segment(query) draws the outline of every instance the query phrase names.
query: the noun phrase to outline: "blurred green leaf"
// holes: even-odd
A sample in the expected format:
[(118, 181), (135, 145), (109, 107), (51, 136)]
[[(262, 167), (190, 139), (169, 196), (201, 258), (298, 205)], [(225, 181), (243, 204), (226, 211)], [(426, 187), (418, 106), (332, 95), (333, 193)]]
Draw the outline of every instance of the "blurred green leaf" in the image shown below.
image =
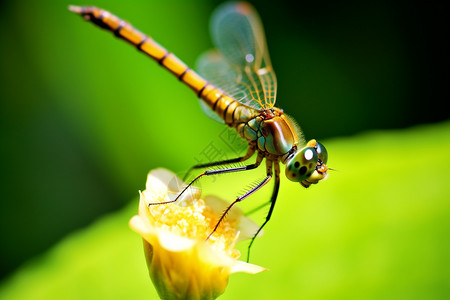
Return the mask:
[[(252, 251), (251, 261), (272, 270), (256, 275), (238, 274), (231, 276), (228, 291), (219, 299), (243, 299), (251, 297), (255, 299), (441, 299), (450, 293), (448, 282), (450, 243), (448, 237), (450, 222), (450, 176), (448, 172), (450, 165), (450, 139), (450, 122), (398, 131), (372, 132), (349, 138), (334, 139), (324, 143), (328, 149), (330, 167), (339, 170), (331, 173), (328, 180), (306, 190), (295, 184), (283, 181), (275, 212), (262, 238), (257, 240)], [(84, 230), (71, 235), (41, 257), (28, 263), (0, 286), (0, 299), (122, 299), (157, 298), (147, 273), (140, 237), (128, 228), (127, 222), (137, 209), (137, 200), (133, 206), (104, 218)], [(235, 176), (221, 176), (214, 185), (209, 185), (205, 193), (216, 192), (237, 185)], [(265, 199), (261, 194), (247, 200), (245, 204), (254, 204)], [(240, 246), (244, 253), (246, 245)]]

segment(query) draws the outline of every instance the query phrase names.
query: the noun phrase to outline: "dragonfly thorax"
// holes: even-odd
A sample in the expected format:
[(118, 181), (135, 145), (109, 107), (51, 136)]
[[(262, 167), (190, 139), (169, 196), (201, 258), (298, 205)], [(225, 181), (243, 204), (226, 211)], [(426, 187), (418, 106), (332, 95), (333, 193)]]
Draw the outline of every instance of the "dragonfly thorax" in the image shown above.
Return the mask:
[(289, 121), (284, 114), (280, 114), (280, 115), (267, 118), (262, 121), (257, 141), (258, 149), (265, 152), (278, 156), (282, 156), (289, 152), (292, 148), (298, 144), (298, 139), (297, 134), (293, 127)]
[(292, 149), (296, 147), (299, 141), (298, 136), (294, 127), (286, 116), (280, 109), (275, 108), (261, 112), (246, 122), (238, 124), (236, 128), (241, 137), (248, 141), (250, 143), (256, 143), (258, 150), (268, 155), (279, 157), (285, 156), (287, 153), (292, 152)]

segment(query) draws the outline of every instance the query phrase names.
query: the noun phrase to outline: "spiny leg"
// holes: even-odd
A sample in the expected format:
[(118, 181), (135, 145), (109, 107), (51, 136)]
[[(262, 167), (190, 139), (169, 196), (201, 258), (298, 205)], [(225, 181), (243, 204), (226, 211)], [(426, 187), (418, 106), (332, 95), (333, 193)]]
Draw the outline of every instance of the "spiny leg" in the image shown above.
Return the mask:
[(261, 163), (264, 157), (264, 155), (260, 153), (259, 152), (255, 163), (253, 164), (248, 165), (239, 167), (228, 168), (216, 170), (209, 170), (202, 173), (195, 178), (177, 195), (175, 199), (169, 201), (149, 203), (147, 206), (173, 203), (177, 201), (183, 193), (199, 179), (204, 176), (208, 176), (215, 175), (230, 173), (243, 171), (250, 170), (257, 168)]
[(190, 168), (182, 180), (186, 180), (186, 179), (189, 175), (193, 169), (207, 168), (210, 167), (235, 163), (242, 162), (250, 158), (254, 154), (256, 147), (255, 145), (249, 145), (249, 147), (245, 156), (239, 157), (237, 158), (224, 160), (213, 162), (202, 164), (195, 165)]
[(275, 178), (274, 189), (272, 193), (271, 199), (270, 201), (271, 205), (269, 209), (269, 211), (264, 222), (257, 231), (254, 235), (248, 247), (247, 263), (249, 261), (251, 247), (255, 239), (261, 231), (266, 224), (267, 224), (270, 219), (273, 212), (278, 193), (280, 184), (280, 178), (279, 173), (280, 175), (280, 169), (278, 161), (274, 161), (275, 174)]
[[(245, 216), (248, 216), (258, 211), (268, 205), (272, 203), (272, 202), (271, 198), (270, 200), (252, 209), (245, 213)], [(279, 168), (278, 161), (267, 160), (266, 162), (267, 172), (272, 172), (272, 164), (276, 165), (275, 166), (276, 172), (277, 175), (277, 169), (279, 175)]]
[(218, 227), (229, 211), (235, 204), (241, 201), (249, 196), (258, 190), (262, 187), (269, 182), (273, 175), (269, 174), (268, 174), (266, 178), (259, 183), (259, 184), (243, 195), (238, 197), (237, 199), (230, 204), (221, 216), (214, 228), (213, 230), (208, 236), (206, 240), (208, 240), (217, 229)]

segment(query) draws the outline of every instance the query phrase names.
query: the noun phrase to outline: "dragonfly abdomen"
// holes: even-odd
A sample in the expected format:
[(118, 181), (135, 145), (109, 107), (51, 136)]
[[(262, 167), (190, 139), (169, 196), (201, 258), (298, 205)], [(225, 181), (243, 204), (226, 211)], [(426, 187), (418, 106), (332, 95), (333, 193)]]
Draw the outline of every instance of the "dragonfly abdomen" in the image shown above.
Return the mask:
[(234, 99), (228, 96), (218, 88), (211, 84), (207, 83), (198, 95), (210, 109), (214, 111), (227, 125), (231, 127), (235, 127), (237, 123), (243, 122), (247, 121), (253, 117), (258, 114), (258, 111), (243, 105)]
[(155, 41), (150, 37), (142, 33), (131, 25), (118, 17), (105, 10), (89, 6), (84, 7), (70, 6), (70, 10), (81, 15), (87, 20), (104, 29), (111, 31), (117, 37), (123, 39), (136, 47), (140, 51), (146, 54), (156, 61), (162, 66), (168, 70), (189, 87), (200, 97), (208, 85), (207, 81), (190, 68), (173, 54)]
[[(149, 56), (169, 71), (189, 87), (214, 111), (231, 127), (238, 121), (242, 121), (242, 116), (250, 116), (243, 113), (236, 113), (236, 110), (244, 111), (241, 104), (218, 89), (201, 76), (191, 69), (177, 57), (155, 41), (151, 37), (144, 34), (125, 21), (105, 10), (90, 6), (83, 7), (71, 6), (70, 10), (81, 15), (87, 20), (104, 29), (111, 31), (117, 37), (125, 40), (133, 45), (140, 51)], [(254, 116), (251, 113), (250, 117)]]

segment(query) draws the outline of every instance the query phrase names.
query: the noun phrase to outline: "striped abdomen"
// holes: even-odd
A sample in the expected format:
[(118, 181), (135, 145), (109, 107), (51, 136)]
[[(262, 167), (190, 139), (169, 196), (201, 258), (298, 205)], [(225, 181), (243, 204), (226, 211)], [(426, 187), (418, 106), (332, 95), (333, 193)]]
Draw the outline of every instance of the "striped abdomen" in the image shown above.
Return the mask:
[(229, 125), (234, 127), (239, 122), (245, 121), (257, 114), (256, 110), (250, 109), (242, 105), (235, 100), (225, 95), (221, 91), (191, 69), (174, 55), (156, 42), (151, 37), (147, 36), (136, 29), (128, 23), (107, 11), (93, 7), (80, 7), (70, 6), (70, 10), (83, 16), (86, 20), (90, 21), (100, 27), (113, 32), (115, 36), (121, 38), (135, 46), (138, 50), (148, 55), (173, 74), (181, 81), (189, 87), (214, 111)]

